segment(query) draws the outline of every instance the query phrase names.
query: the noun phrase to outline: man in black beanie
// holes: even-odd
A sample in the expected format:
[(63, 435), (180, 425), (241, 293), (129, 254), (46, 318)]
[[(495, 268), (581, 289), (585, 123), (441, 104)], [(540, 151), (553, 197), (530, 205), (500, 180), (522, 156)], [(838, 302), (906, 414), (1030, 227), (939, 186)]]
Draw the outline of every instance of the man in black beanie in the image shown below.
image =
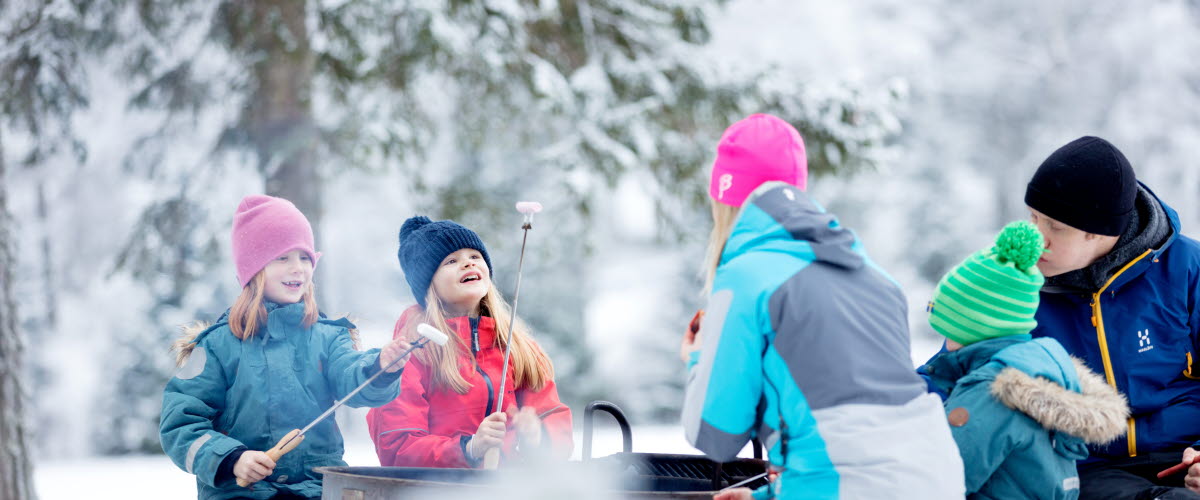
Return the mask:
[(1200, 242), (1180, 234), (1179, 216), (1136, 178), (1128, 160), (1114, 145), (1098, 137), (1082, 137), (1056, 150), (1041, 164), (1028, 185), (1025, 198), (1032, 220), (1044, 235), (1048, 251), (1037, 265), (1046, 278), (1036, 316), (1038, 324), (1032, 335), (1056, 338), (1072, 355), (1084, 359), (1089, 366), (1104, 373), (1107, 381), (1128, 397), (1131, 411), (1126, 436), (1104, 446), (1089, 446), (1090, 457), (1079, 462), (1080, 498), (1200, 498), (1200, 464), (1190, 467), (1188, 472), (1158, 479), (1155, 473), (1200, 454), (1192, 448), (1200, 446), (1200, 363), (1197, 338), (1200, 334)]

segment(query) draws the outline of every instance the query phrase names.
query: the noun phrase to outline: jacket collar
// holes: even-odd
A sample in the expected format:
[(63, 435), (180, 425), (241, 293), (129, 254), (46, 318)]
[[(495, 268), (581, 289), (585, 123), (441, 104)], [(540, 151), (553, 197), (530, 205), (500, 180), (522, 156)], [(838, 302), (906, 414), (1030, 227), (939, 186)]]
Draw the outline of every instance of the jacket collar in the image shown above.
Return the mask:
[(486, 316), (479, 316), (477, 327), (473, 328), (472, 319), (464, 316), (445, 319), (447, 323), (451, 328), (464, 342), (467, 346), (471, 347), (472, 352), (483, 350), (495, 346), (496, 335), (495, 322), (493, 318)]
[(1027, 334), (1008, 336), (985, 340), (968, 345), (956, 351), (947, 351), (940, 354), (929, 363), (927, 371), (931, 379), (943, 392), (948, 393), (957, 383), (960, 378), (990, 362), (995, 354), (1009, 347), (1019, 343), (1031, 341), (1032, 337)]
[(1148, 262), (1168, 248), (1180, 232), (1180, 223), (1177, 213), (1159, 198), (1147, 187), (1139, 182), (1134, 219), (1113, 250), (1087, 267), (1047, 279), (1043, 291), (1049, 293), (1094, 293), (1103, 288), (1112, 279), (1109, 288), (1114, 290), (1141, 274), (1148, 266), (1139, 261), (1122, 272), (1122, 269), (1149, 250), (1151, 254), (1141, 259)]
[(279, 304), (268, 301), (264, 301), (264, 305), (268, 313), (267, 324), (268, 333), (271, 338), (281, 339), (286, 337), (291, 332), (299, 329), (303, 320), (304, 314), (304, 303), (300, 302), (289, 304)]
[[(981, 341), (953, 352), (942, 353), (928, 365), (927, 373), (939, 388), (948, 393), (960, 382), (977, 381), (974, 377), (991, 377), (989, 392), (1006, 406), (1022, 412), (1050, 431), (1061, 432), (1055, 442), (1056, 451), (1065, 456), (1084, 459), (1087, 455), (1084, 443), (1104, 444), (1124, 434), (1128, 409), (1123, 396), (1079, 361), (1070, 357), (1057, 341), (1044, 338), (1034, 340), (1028, 335), (1016, 335)], [(971, 375), (975, 370), (995, 361), (999, 370), (985, 375)]]

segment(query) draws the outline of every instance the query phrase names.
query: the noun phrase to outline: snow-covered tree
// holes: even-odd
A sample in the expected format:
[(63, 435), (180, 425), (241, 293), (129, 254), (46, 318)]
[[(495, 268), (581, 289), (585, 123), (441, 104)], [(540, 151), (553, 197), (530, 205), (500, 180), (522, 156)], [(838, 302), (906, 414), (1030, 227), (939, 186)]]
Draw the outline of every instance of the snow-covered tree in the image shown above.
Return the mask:
[[(32, 410), (28, 398), (30, 388), (40, 386), (38, 379), (31, 381), (33, 371), (28, 363), (23, 323), (18, 315), (18, 277), (22, 275), (18, 257), (19, 223), (10, 216), (9, 153), (16, 150), (18, 159), (13, 163), (18, 169), (37, 170), (47, 158), (63, 154), (78, 159), (85, 155), (70, 121), (73, 114), (88, 103), (86, 81), (80, 70), (81, 43), (87, 39), (100, 46), (105, 42), (98, 38), (94, 18), (90, 18), (76, 6), (63, 2), (38, 2), (18, 7), (7, 1), (0, 1), (0, 455), (5, 466), (0, 469), (0, 497), (16, 499), (35, 498), (32, 481)], [(41, 324), (52, 328), (55, 321), (56, 307), (52, 286), (47, 282), (42, 286), (44, 306), (37, 318)], [(43, 234), (41, 278), (47, 281), (53, 276), (49, 238)], [(39, 216), (44, 222), (45, 204), (43, 184), (38, 182)], [(19, 144), (19, 148), (7, 148), (12, 141)]]
[[(43, 198), (22, 205), (24, 254), (36, 256), (17, 283), (40, 293), (18, 295), (35, 304), (23, 316), (47, 336), (65, 338), (95, 329), (93, 360), (99, 376), (92, 424), (97, 449), (104, 452), (157, 451), (156, 425), (161, 383), (170, 373), (170, 357), (162, 353), (178, 325), (196, 317), (214, 318), (232, 299), (223, 245), (232, 206), (243, 193), (262, 191), (291, 199), (310, 217), (321, 240), (324, 215), (348, 195), (330, 186), (350, 174), (390, 179), (354, 196), (407, 199), (405, 207), (439, 218), (455, 218), (481, 231), (497, 262), (497, 283), (512, 293), (520, 234), (510, 203), (521, 198), (542, 199), (554, 213), (541, 218), (531, 235), (521, 313), (556, 357), (565, 397), (575, 403), (603, 393), (581, 325), (592, 275), (587, 256), (611, 235), (593, 229), (610, 205), (603, 203), (623, 178), (642, 172), (658, 193), (651, 217), (665, 247), (697, 234), (691, 215), (703, 207), (703, 173), (721, 128), (753, 111), (775, 112), (795, 123), (808, 139), (813, 169), (824, 172), (872, 165), (871, 152), (898, 126), (888, 110), (896, 95), (837, 85), (818, 86), (773, 67), (748, 70), (705, 58), (709, 18), (720, 1), (525, 0), (384, 2), (378, 1), (165, 1), (0, 3), (24, 43), (5, 43), (0, 63), (24, 64), (37, 72), (5, 71), (3, 113), (9, 133), (26, 120), (16, 147), (6, 150), (25, 171), (19, 180)], [(64, 117), (90, 104), (110, 105), (114, 99), (124, 102), (125, 131), (91, 130), (88, 138), (104, 148), (124, 148), (119, 162), (89, 163), (87, 175), (67, 170), (87, 161), (85, 140), (70, 134), (69, 121), (28, 121), (29, 109)], [(80, 249), (74, 229), (108, 241)], [(317, 276), (328, 290), (345, 290), (332, 276)], [(70, 199), (89, 206), (55, 206), (54, 199)], [(64, 418), (48, 407), (45, 422)], [(336, 294), (321, 295), (344, 311)], [(83, 186), (81, 179), (102, 180), (101, 186)], [(105, 310), (99, 322), (88, 315)]]
[(14, 233), (11, 229), (12, 222), (7, 206), (6, 162), (3, 157), (3, 145), (0, 141), (0, 453), (6, 466), (0, 469), (0, 497), (22, 500), (34, 498), (32, 476), (32, 464), (28, 422), (28, 398), (25, 367), (25, 339), (18, 326), (16, 305), (13, 295), (13, 282), (15, 263)]
[[(817, 89), (782, 74), (736, 72), (699, 60), (697, 51), (708, 39), (708, 1), (632, 1), (344, 2), (217, 2), (178, 1), (124, 4), (126, 37), (117, 46), (134, 81), (145, 86), (131, 100), (135, 110), (165, 113), (164, 126), (143, 138), (129, 156), (130, 167), (170, 183), (189, 183), (150, 204), (118, 263), (120, 268), (146, 280), (159, 293), (155, 308), (175, 312), (213, 306), (209, 303), (180, 303), (199, 284), (205, 301), (218, 297), (200, 274), (217, 262), (210, 251), (213, 223), (195, 215), (218, 211), (202, 195), (214, 187), (192, 171), (198, 166), (171, 160), (183, 129), (211, 119), (223, 129), (212, 149), (225, 157), (249, 152), (267, 193), (291, 198), (312, 220), (319, 239), (326, 200), (322, 185), (345, 169), (400, 169), (412, 183), (395, 193), (414, 195), (414, 206), (438, 218), (456, 218), (483, 231), (499, 256), (498, 283), (510, 290), (515, 277), (516, 227), (502, 217), (517, 198), (540, 195), (563, 213), (555, 232), (532, 251), (528, 273), (540, 273), (542, 286), (526, 288), (522, 312), (553, 349), (568, 353), (558, 367), (567, 387), (587, 385), (591, 357), (579, 329), (588, 274), (570, 271), (570, 262), (589, 250), (595, 202), (629, 172), (649, 168), (660, 185), (681, 185), (680, 200), (663, 199), (662, 204), (695, 203), (706, 158), (722, 127), (751, 111), (772, 111), (791, 119), (810, 139), (814, 171), (868, 164), (865, 153), (895, 127), (883, 106), (871, 106), (845, 89)], [(157, 332), (143, 332), (118, 359), (138, 358), (136, 347), (171, 335), (159, 316)], [(440, 141), (458, 152), (447, 162), (430, 166), (427, 160)], [(129, 428), (124, 414), (137, 405), (113, 406), (109, 428)], [(123, 379), (146, 380), (148, 373), (118, 375)], [(666, 222), (665, 231), (678, 233), (681, 227)]]

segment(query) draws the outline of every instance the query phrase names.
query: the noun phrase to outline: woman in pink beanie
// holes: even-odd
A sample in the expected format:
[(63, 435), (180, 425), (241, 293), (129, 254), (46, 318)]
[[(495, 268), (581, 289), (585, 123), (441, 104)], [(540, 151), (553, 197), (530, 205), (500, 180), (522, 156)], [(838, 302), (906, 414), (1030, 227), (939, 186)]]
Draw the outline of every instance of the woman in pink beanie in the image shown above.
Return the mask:
[(358, 351), (355, 326), (345, 318), (331, 321), (318, 312), (312, 274), (320, 254), (315, 251), (311, 224), (289, 200), (252, 194), (241, 201), (234, 216), (232, 236), (233, 259), (242, 291), (231, 308), (213, 325), (193, 324), (177, 342), (179, 370), (164, 389), (159, 433), (164, 450), (179, 467), (197, 477), (198, 498), (315, 498), (321, 495), (321, 477), (312, 470), (319, 466), (343, 466), (343, 441), (334, 419), (325, 419), (307, 431), (297, 447), (275, 461), (264, 452), (294, 429), (301, 429), (380, 370), (387, 371), (348, 401), (350, 407), (377, 407), (398, 396), (400, 372), (408, 360), (400, 358), (409, 343), (397, 339), (382, 349)]
[(807, 167), (803, 142), (796, 129), (777, 117), (758, 113), (729, 126), (718, 145), (710, 185), (713, 226), (707, 269), (709, 302), (698, 332), (686, 335), (680, 351), (689, 373), (682, 419), (688, 441), (719, 463), (731, 460), (753, 436), (765, 444), (776, 479), (756, 491), (737, 487), (719, 494), (717, 500), (760, 498), (866, 498), (961, 499), (964, 495), (963, 467), (938, 397), (929, 394), (911, 364), (905, 297), (895, 282), (868, 258), (856, 236), (805, 194)]

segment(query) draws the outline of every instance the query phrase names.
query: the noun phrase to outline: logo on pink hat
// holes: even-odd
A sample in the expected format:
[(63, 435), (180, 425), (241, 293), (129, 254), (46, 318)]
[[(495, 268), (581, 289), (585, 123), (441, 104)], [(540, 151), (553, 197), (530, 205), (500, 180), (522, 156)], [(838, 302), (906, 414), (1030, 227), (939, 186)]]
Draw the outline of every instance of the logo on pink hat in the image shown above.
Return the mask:
[(719, 181), (719, 189), (718, 200), (723, 199), (726, 190), (732, 187), (733, 178), (732, 174), (726, 173), (721, 175)]

